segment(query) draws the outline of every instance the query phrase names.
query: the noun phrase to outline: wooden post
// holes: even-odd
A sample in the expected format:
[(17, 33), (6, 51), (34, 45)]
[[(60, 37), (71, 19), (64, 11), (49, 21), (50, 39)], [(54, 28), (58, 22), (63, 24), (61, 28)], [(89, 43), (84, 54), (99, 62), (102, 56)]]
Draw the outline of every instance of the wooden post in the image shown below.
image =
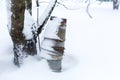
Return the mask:
[(67, 20), (62, 18), (58, 18), (53, 16), (50, 18), (50, 22), (48, 22), (48, 27), (47, 25), (44, 35), (45, 33), (44, 39), (41, 46), (41, 54), (44, 54), (42, 55), (46, 54), (47, 56), (48, 57), (44, 56), (42, 56), (46, 59), (47, 59), (49, 65), (52, 70), (56, 72), (60, 72), (61, 70), (61, 65), (62, 55), (63, 57), (65, 46), (64, 48), (65, 42), (65, 38), (66, 28), (66, 24)]

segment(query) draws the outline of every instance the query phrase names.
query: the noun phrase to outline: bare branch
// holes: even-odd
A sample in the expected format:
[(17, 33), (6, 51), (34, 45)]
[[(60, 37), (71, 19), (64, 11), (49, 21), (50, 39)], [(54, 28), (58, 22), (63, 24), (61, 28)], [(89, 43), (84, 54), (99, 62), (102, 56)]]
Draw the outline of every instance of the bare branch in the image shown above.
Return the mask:
[[(54, 9), (57, 2), (57, 0), (51, 0), (48, 6), (42, 16), (41, 16), (39, 20), (40, 22), (39, 21), (39, 26), (37, 30), (37, 35), (39, 35), (41, 33), (42, 29), (45, 25), (49, 19), (50, 15), (51, 17), (52, 12)], [(55, 3), (52, 3), (53, 2)], [(51, 4), (52, 4), (52, 5), (51, 6)], [(46, 13), (46, 11), (47, 11), (47, 12)]]
[[(57, 2), (58, 4), (63, 6), (65, 8), (69, 10), (79, 10), (77, 9), (71, 9), (65, 5), (59, 2)], [(80, 8), (79, 7), (79, 9), (80, 9)]]
[(87, 0), (88, 2), (88, 4), (86, 8), (86, 11), (89, 17), (92, 18), (91, 14), (89, 13), (90, 1), (91, 0)]

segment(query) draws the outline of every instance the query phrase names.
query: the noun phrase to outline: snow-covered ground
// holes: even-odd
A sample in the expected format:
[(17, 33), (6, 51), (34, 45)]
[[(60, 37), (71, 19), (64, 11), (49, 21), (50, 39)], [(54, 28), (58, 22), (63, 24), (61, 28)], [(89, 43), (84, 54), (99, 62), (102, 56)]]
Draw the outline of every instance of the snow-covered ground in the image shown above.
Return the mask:
[(0, 13), (0, 80), (120, 80), (120, 21), (120, 10), (112, 10), (112, 3), (104, 3), (100, 4), (96, 2), (91, 5), (89, 11), (93, 18), (92, 19), (88, 16), (86, 12), (86, 8), (81, 6), (82, 4), (80, 5), (68, 4), (68, 6), (72, 5), (72, 8), (76, 8), (80, 7), (80, 9), (76, 10), (67, 10), (64, 8), (60, 6), (56, 7), (56, 8), (53, 13), (54, 16), (62, 17), (63, 18), (67, 18), (67, 28), (66, 39), (66, 43), (65, 48), (66, 46), (65, 54), (63, 60), (62, 67), (63, 65), (63, 71), (60, 73), (51, 72), (46, 61), (39, 58), (39, 56), (31, 57), (27, 58), (24, 64), (21, 68), (17, 68), (13, 63), (13, 58), (12, 43), (11, 39), (9, 35), (8, 29), (6, 25), (7, 24), (6, 11), (4, 3), (4, 0), (1, 0), (0, 7), (1, 12)]

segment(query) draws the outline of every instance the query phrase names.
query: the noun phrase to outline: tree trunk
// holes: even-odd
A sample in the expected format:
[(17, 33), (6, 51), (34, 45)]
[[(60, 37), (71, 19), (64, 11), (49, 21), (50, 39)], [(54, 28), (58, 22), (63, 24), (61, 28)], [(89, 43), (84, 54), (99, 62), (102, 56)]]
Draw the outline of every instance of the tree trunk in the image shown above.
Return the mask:
[(118, 11), (119, 7), (119, 1), (117, 0), (113, 0), (113, 7), (114, 11), (116, 8)]
[(12, 14), (11, 17), (12, 21), (11, 26), (11, 30), (10, 34), (13, 42), (14, 47), (13, 52), (14, 50), (14, 62), (17, 66), (21, 66), (20, 65), (22, 62), (23, 56), (24, 58), (23, 52), (23, 48), (26, 42), (25, 43), (25, 38), (22, 32), (23, 31), (24, 23), (24, 17), (25, 5), (25, 1), (23, 0), (11, 0), (11, 1), (13, 5), (11, 7)]
[(14, 47), (13, 52), (14, 50), (14, 61), (15, 65), (20, 66), (22, 64), (23, 60), (28, 54), (32, 55), (37, 54), (36, 47), (36, 43), (35, 39), (26, 40), (25, 35), (23, 33), (24, 25), (24, 21), (25, 5), (25, 0), (11, 0), (11, 1), (13, 5), (11, 7), (12, 14), (11, 17), (11, 21), (12, 19), (11, 24), (11, 29), (10, 33), (13, 43)]

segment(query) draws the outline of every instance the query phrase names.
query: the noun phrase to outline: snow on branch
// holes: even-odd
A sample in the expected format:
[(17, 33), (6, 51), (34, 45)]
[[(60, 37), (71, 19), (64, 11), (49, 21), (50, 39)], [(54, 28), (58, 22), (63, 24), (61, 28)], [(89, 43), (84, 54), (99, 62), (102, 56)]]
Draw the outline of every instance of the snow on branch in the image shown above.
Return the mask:
[(37, 28), (37, 35), (39, 35), (40, 34), (42, 29), (45, 25), (49, 18), (53, 10), (54, 9), (57, 2), (57, 0), (51, 0), (45, 11), (43, 13), (39, 19), (39, 26)]
[(25, 36), (26, 40), (32, 39), (33, 37), (33, 30), (35, 33), (35, 29), (34, 28), (36, 25), (34, 20), (28, 11), (29, 10), (25, 10), (25, 14), (24, 17), (25, 15), (24, 26), (23, 33)]
[(25, 36), (25, 37), (27, 40), (32, 39), (34, 34), (37, 36), (37, 34), (38, 36), (40, 32), (41, 34), (41, 31), (44, 26), (48, 20), (54, 8), (57, 1), (58, 0), (51, 0), (45, 11), (41, 16), (39, 19), (39, 21), (37, 25), (36, 23), (33, 19), (32, 17), (26, 9), (25, 13), (24, 17), (25, 15), (24, 26), (23, 33)]

